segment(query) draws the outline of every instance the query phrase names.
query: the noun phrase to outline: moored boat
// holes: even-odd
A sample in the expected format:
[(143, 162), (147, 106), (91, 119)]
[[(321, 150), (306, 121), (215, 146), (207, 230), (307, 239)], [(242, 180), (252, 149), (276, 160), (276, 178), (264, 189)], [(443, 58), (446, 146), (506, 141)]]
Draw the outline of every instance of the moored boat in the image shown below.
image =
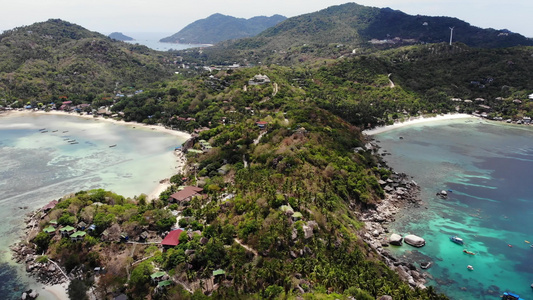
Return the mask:
[(502, 296), (502, 300), (525, 300), (522, 298), (520, 298), (520, 296), (516, 294), (508, 292), (504, 292)]
[(474, 270), (473, 266), (469, 265), (468, 264), (467, 269), (473, 271)]
[(476, 253), (466, 250), (468, 249), (463, 249), (463, 252), (470, 255), (476, 255)]
[(455, 243), (461, 245), (465, 244), (464, 243), (463, 239), (460, 238), (456, 236), (450, 236), (450, 240)]

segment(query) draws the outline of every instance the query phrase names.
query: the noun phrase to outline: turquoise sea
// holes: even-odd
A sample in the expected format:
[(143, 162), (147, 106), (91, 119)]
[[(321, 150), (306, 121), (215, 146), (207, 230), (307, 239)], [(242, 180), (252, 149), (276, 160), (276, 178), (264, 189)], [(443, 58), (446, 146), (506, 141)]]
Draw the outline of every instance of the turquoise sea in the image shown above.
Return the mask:
[[(49, 115), (28, 115), (18, 116), (0, 116), (0, 299), (20, 299), (21, 290), (27, 288), (37, 288), (42, 295), (44, 293), (32, 279), (27, 277), (21, 265), (13, 264), (8, 246), (21, 238), (24, 217), (27, 213), (67, 194), (83, 190), (102, 188), (113, 191), (128, 197), (133, 197), (142, 193), (149, 194), (155, 189), (161, 179), (168, 178), (176, 173), (176, 158), (173, 153), (174, 148), (182, 144), (184, 139), (170, 134), (158, 132), (137, 126), (133, 127), (71, 116)], [(44, 295), (41, 299), (52, 299)]]
[[(378, 145), (391, 154), (385, 156), (386, 161), (395, 171), (410, 174), (421, 187), (423, 204), (419, 207), (405, 209), (391, 226), (391, 231), (404, 235), (410, 233), (423, 237), (427, 244), (422, 248), (416, 249), (406, 245), (391, 249), (395, 254), (416, 261), (432, 260), (432, 267), (427, 270), (433, 278), (427, 283), (454, 299), (500, 299), (500, 295), (506, 291), (517, 293), (524, 299), (533, 299), (533, 247), (533, 181), (533, 127), (489, 122), (475, 119), (458, 119), (416, 124), (375, 135)], [(465, 241), (464, 247), (449, 241), (450, 235), (457, 235)], [(439, 190), (450, 190), (448, 198), (443, 200), (435, 195)], [(468, 249), (477, 255), (463, 254), (463, 249)], [(467, 270), (467, 265), (473, 265), (474, 271)]]

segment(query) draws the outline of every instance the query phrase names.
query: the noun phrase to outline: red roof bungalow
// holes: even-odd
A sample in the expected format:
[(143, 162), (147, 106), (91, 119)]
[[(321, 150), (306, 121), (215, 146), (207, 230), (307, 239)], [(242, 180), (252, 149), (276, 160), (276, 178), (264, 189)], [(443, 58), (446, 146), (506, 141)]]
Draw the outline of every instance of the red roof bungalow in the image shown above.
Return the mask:
[(51, 201), (41, 209), (43, 210), (41, 211), (46, 212), (52, 209), (57, 205), (58, 201), (57, 200), (53, 200)]
[(171, 231), (166, 237), (165, 237), (161, 243), (161, 245), (165, 248), (169, 248), (177, 246), (179, 244), (179, 240), (180, 234), (184, 231), (180, 229), (179, 229)]
[(172, 202), (187, 202), (191, 200), (192, 200), (192, 198), (196, 196), (200, 196), (203, 189), (198, 187), (190, 186), (186, 186), (184, 189), (173, 194), (169, 197), (169, 201)]
[(72, 103), (72, 101), (65, 101), (61, 103), (64, 105), (71, 105)]
[(264, 128), (268, 125), (268, 122), (262, 121), (258, 121), (260, 122), (256, 122), (256, 124), (259, 128), (263, 129)]

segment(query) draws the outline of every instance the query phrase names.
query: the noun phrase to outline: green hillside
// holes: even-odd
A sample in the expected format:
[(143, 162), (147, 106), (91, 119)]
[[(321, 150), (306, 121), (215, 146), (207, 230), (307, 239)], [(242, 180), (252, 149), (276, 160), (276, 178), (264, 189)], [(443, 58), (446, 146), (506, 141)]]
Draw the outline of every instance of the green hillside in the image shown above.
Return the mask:
[(286, 18), (280, 15), (274, 15), (270, 17), (262, 16), (255, 17), (248, 19), (234, 17), (221, 14), (214, 14), (204, 19), (198, 20), (190, 24), (172, 36), (161, 39), (160, 42), (175, 43), (210, 44), (214, 44), (222, 41), (235, 39), (255, 36), (266, 29), (273, 26), (286, 19)]
[[(50, 259), (61, 262), (66, 271), (92, 270), (99, 265), (109, 271), (101, 276), (94, 291), (100, 300), (125, 292), (131, 299), (301, 299), (377, 299), (387, 295), (395, 299), (447, 299), (432, 287), (424, 288), (408, 282), (404, 273), (419, 268), (420, 261), (408, 262), (398, 258), (394, 263), (366, 239), (362, 215), (373, 211), (387, 196), (380, 182), (395, 177), (377, 153), (366, 147), (367, 140), (360, 129), (391, 123), (405, 117), (453, 112), (474, 112), (484, 109), (493, 116), (517, 119), (533, 114), (527, 95), (533, 91), (533, 48), (528, 46), (505, 48), (479, 48), (456, 42), (451, 46), (446, 43), (363, 49), (369, 38), (382, 38), (371, 21), (387, 17), (412, 18), (398, 12), (348, 4), (287, 20), (257, 37), (238, 41), (232, 47), (240, 47), (239, 56), (254, 62), (271, 57), (261, 65), (231, 69), (213, 66), (206, 72), (202, 62), (231, 59), (228, 42), (207, 51), (189, 50), (175, 54), (152, 51), (145, 47), (118, 42), (64, 21), (54, 20), (8, 31), (0, 36), (0, 94), (8, 105), (43, 98), (51, 100), (63, 95), (91, 104), (93, 109), (106, 104), (112, 113), (127, 121), (156, 124), (196, 134), (187, 146), (185, 171), (170, 178), (171, 186), (151, 203), (143, 195), (129, 199), (102, 190), (82, 191), (63, 199), (49, 214), (38, 221), (28, 247), (33, 249), (41, 262)], [(95, 225), (95, 229), (79, 241), (41, 232), (54, 220), (61, 226), (77, 226), (81, 222)], [(170, 203), (169, 197), (185, 185), (203, 187), (203, 195), (185, 203)], [(178, 245), (164, 251), (156, 245), (176, 222), (188, 231), (180, 235)], [(115, 97), (105, 104), (97, 96), (141, 86), (145, 91), (126, 97)], [(150, 278), (157, 270), (166, 273), (173, 283), (161, 290)], [(124, 234), (136, 241), (145, 231), (153, 244), (129, 244), (119, 238)], [(94, 284), (90, 275), (74, 281), (81, 290)], [(476, 103), (450, 101), (455, 97), (465, 99), (483, 97), (485, 109)], [(177, 71), (195, 73), (187, 78), (173, 73)], [(389, 233), (384, 231), (377, 242), (386, 241)], [(360, 45), (354, 54), (347, 45)], [(174, 60), (185, 68), (174, 70)], [(402, 32), (411, 30), (408, 19)], [(268, 64), (278, 60), (287, 65)], [(261, 73), (262, 82), (253, 81)]]
[(381, 9), (350, 3), (337, 6), (333, 6), (317, 12), (290, 18), (252, 38), (222, 43), (206, 50), (204, 59), (218, 63), (241, 61), (245, 58), (252, 62), (291, 64), (317, 58), (335, 58), (355, 52), (359, 54), (374, 50), (391, 48), (414, 44), (449, 42), (450, 36), (450, 27), (454, 27), (453, 41), (463, 43), (471, 47), (482, 48), (496, 48), (533, 45), (533, 41), (519, 34), (510, 32), (506, 30), (482, 29), (455, 18), (447, 17), (414, 16), (388, 8)]
[(6, 98), (22, 98), (27, 100), (65, 95), (75, 97), (103, 93), (112, 93), (127, 87), (134, 87), (138, 85), (145, 85), (169, 78), (173, 73), (168, 64), (169, 59), (162, 54), (143, 46), (129, 44), (112, 40), (98, 33), (89, 31), (77, 25), (60, 20), (51, 20), (6, 31), (0, 35), (0, 93), (4, 93)]

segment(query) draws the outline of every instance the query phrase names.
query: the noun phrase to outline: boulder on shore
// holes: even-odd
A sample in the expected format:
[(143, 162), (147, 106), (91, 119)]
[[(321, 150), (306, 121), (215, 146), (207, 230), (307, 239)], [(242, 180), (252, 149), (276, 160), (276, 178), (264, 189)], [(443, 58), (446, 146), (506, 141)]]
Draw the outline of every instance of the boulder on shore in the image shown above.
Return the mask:
[(421, 247), (425, 245), (425, 240), (422, 238), (415, 235), (408, 235), (404, 237), (405, 244), (406, 243), (415, 247)]
[(403, 238), (398, 234), (392, 234), (389, 239), (389, 243), (392, 245), (401, 246)]

